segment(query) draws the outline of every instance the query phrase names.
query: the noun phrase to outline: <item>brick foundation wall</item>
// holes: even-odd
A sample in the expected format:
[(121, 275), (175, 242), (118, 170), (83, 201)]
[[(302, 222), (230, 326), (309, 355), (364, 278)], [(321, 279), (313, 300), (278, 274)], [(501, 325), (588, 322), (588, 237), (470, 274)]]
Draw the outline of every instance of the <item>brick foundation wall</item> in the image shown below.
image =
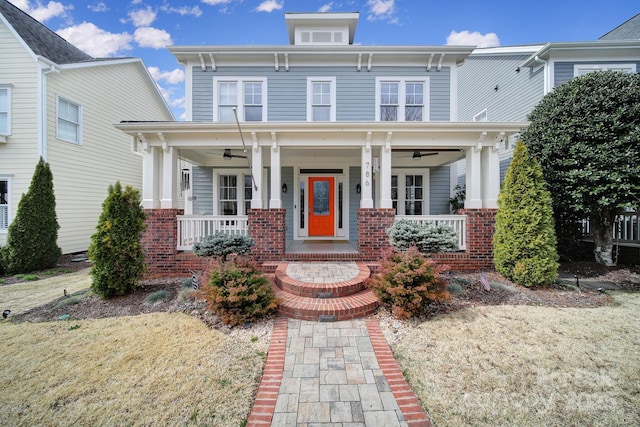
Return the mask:
[(250, 256), (252, 260), (259, 263), (267, 261), (278, 261), (283, 260), (286, 246), (286, 238), (285, 209), (250, 209), (248, 213), (248, 234), (254, 239), (255, 243), (251, 250)]
[(357, 210), (358, 244), (358, 250), (362, 261), (378, 261), (382, 259), (384, 252), (390, 248), (389, 237), (385, 231), (393, 225), (395, 218), (395, 209), (388, 208), (382, 209), (365, 208)]

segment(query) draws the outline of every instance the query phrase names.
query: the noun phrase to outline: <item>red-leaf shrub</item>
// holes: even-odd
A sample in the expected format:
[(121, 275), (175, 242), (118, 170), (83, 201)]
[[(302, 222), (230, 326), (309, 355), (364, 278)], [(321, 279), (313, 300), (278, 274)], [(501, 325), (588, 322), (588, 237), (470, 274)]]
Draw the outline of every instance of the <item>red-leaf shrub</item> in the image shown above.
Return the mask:
[(394, 249), (385, 255), (382, 263), (380, 272), (368, 280), (368, 284), (376, 293), (383, 304), (390, 307), (394, 315), (399, 318), (409, 318), (416, 315), (424, 314), (429, 303), (434, 302), (438, 303), (450, 300), (451, 296), (446, 290), (447, 282), (443, 274), (449, 270), (449, 266), (437, 264), (434, 260), (421, 254), (416, 247), (412, 247), (403, 252)]
[(275, 312), (278, 306), (278, 302), (268, 280), (256, 266), (245, 260), (237, 259), (233, 262), (213, 262), (212, 267), (208, 275), (209, 279), (201, 288), (202, 294), (208, 303), (209, 309), (219, 316), (222, 322), (231, 326), (235, 326), (258, 320), (260, 318)]

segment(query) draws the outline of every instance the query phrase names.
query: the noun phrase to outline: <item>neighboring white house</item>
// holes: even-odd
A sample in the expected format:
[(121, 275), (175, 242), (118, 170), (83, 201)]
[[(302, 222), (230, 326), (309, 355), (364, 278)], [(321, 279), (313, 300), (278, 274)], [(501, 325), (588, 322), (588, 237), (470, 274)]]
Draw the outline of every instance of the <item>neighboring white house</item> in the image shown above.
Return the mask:
[(58, 242), (64, 254), (85, 251), (94, 232), (109, 185), (118, 182), (142, 188), (142, 155), (133, 152), (130, 138), (112, 126), (124, 120), (170, 121), (175, 119), (140, 58), (96, 59), (81, 51), (7, 1), (0, 1), (0, 149), (0, 247), (6, 243), (8, 227), (15, 215), (22, 194), (27, 191), (37, 162), (41, 156), (49, 163), (53, 174), (57, 216), (60, 226)]

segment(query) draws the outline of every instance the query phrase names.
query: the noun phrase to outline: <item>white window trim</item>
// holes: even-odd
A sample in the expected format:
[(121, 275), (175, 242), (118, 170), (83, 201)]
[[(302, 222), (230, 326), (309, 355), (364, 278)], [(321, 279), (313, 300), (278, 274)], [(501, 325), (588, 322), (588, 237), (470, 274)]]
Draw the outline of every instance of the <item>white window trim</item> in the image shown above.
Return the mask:
[(407, 215), (405, 212), (405, 188), (406, 190), (405, 179), (405, 175), (422, 175), (423, 179), (423, 196), (422, 200), (423, 208), (423, 215), (429, 215), (430, 209), (429, 201), (430, 197), (430, 173), (429, 169), (392, 169), (391, 175), (398, 175), (398, 186), (397, 215)]
[(237, 83), (237, 94), (238, 98), (236, 103), (237, 107), (238, 120), (244, 123), (244, 83), (257, 82), (262, 83), (262, 117), (261, 121), (264, 122), (267, 120), (267, 78), (263, 77), (259, 77), (243, 76), (242, 78), (232, 77), (213, 77), (213, 122), (219, 122), (219, 103), (218, 105), (219, 93), (218, 88), (220, 82), (232, 82)]
[(486, 108), (473, 116), (472, 121), (475, 122), (486, 122), (488, 121), (488, 117), (487, 110)]
[[(231, 175), (236, 176), (237, 192), (238, 214), (235, 216), (246, 216), (248, 212), (245, 212), (245, 202), (250, 200), (244, 200), (244, 179), (245, 175), (249, 175), (251, 174), (235, 169), (217, 169), (213, 174), (213, 215), (220, 216), (224, 215), (220, 211), (219, 201), (220, 203), (220, 176), (229, 176)], [(233, 217), (233, 215), (226, 215), (229, 217)]]
[(4, 175), (0, 175), (0, 181), (7, 181), (7, 190), (8, 188), (7, 197), (7, 207), (8, 211), (7, 220), (7, 228), (0, 228), (0, 234), (8, 234), (8, 227), (10, 223), (11, 225), (12, 219), (12, 180), (11, 176)]
[(320, 77), (307, 77), (307, 122), (313, 122), (313, 113), (312, 109), (313, 93), (313, 83), (323, 83), (327, 82), (330, 83), (330, 116), (329, 121), (333, 122), (336, 121), (336, 77), (327, 77), (324, 76)]
[[(296, 45), (321, 45), (325, 46), (330, 45), (344, 45), (348, 44), (349, 36), (348, 28), (336, 27), (297, 27), (295, 30), (295, 35), (294, 40)], [(318, 42), (313, 40), (314, 33), (330, 33), (331, 37), (331, 41)], [(308, 42), (303, 40), (303, 33), (307, 34), (309, 38)], [(337, 41), (336, 34), (340, 33), (340, 39), (342, 40)]]
[(581, 76), (580, 71), (587, 71), (583, 74), (594, 71), (616, 69), (622, 69), (626, 72), (631, 73), (636, 73), (636, 63), (606, 63), (601, 64), (585, 63), (579, 64), (574, 64), (574, 69), (573, 73), (574, 77)]
[(416, 82), (423, 83), (423, 98), (424, 102), (423, 107), (422, 122), (430, 121), (429, 114), (430, 107), (429, 102), (429, 77), (421, 76), (404, 76), (400, 77), (394, 76), (386, 76), (384, 77), (376, 77), (375, 100), (375, 121), (380, 123), (381, 97), (381, 83), (386, 82), (393, 82), (399, 84), (398, 103), (398, 118), (397, 122), (405, 122), (406, 92), (406, 83)]
[[(56, 98), (56, 137), (58, 140), (68, 142), (77, 145), (82, 145), (83, 137), (83, 107), (80, 103), (73, 101), (68, 98), (58, 95)], [(65, 101), (78, 107), (78, 130), (77, 141), (70, 140), (65, 138), (60, 135), (59, 128), (59, 121), (60, 117), (59, 112), (59, 106), (61, 100)]]
[(7, 128), (6, 132), (2, 133), (0, 131), (0, 143), (6, 143), (6, 137), (11, 135), (11, 131), (12, 99), (12, 89), (11, 85), (4, 84), (0, 84), (0, 89), (4, 89), (7, 90), (8, 105), (7, 114)]

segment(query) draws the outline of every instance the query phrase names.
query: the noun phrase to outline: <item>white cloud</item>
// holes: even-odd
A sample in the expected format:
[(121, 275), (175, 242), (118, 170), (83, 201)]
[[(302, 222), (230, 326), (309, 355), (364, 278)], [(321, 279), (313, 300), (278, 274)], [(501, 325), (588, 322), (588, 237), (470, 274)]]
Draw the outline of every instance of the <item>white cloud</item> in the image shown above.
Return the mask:
[(94, 12), (105, 12), (109, 11), (109, 10), (107, 6), (104, 2), (96, 2), (98, 3), (94, 3), (87, 6), (88, 9)]
[(367, 0), (367, 5), (369, 8), (369, 14), (366, 19), (370, 21), (382, 20), (386, 20), (392, 23), (397, 23), (398, 19), (395, 14), (395, 0)]
[(151, 66), (147, 68), (154, 80), (158, 82), (163, 81), (169, 84), (178, 84), (183, 82), (185, 77), (184, 72), (182, 69), (177, 68), (171, 71), (162, 71), (157, 67)]
[(459, 32), (452, 30), (450, 34), (447, 38), (446, 45), (474, 45), (481, 48), (499, 46), (500, 42), (497, 34), (493, 33), (482, 34), (479, 32), (470, 32), (466, 30)]
[(274, 11), (275, 10), (279, 10), (283, 8), (283, 6), (284, 2), (280, 3), (276, 0), (264, 0), (261, 4), (256, 7), (255, 11), (260, 12), (267, 12), (269, 13)]
[(157, 14), (149, 6), (145, 9), (140, 9), (129, 12), (129, 17), (135, 27), (149, 27), (153, 22), (156, 18)]
[(172, 44), (173, 42), (169, 33), (164, 30), (148, 27), (141, 27), (136, 30), (133, 36), (135, 40), (139, 45), (140, 47), (147, 48), (162, 49)]
[(80, 24), (62, 29), (57, 31), (59, 35), (86, 53), (94, 57), (107, 57), (114, 56), (123, 51), (131, 50), (132, 36), (126, 32), (118, 34), (108, 32), (99, 28), (92, 23), (84, 22)]
[(202, 10), (197, 5), (192, 7), (185, 6), (179, 7), (173, 7), (167, 4), (163, 4), (160, 8), (163, 12), (168, 13), (176, 13), (183, 16), (192, 15), (198, 17), (202, 16)]
[(226, 4), (231, 2), (231, 0), (200, 0), (203, 1), (201, 2), (206, 4), (215, 6), (216, 5)]
[(321, 12), (328, 12), (332, 9), (333, 5), (333, 2), (329, 2), (320, 7), (318, 11)]
[(15, 0), (10, 2), (40, 22), (44, 22), (53, 17), (62, 17), (66, 16), (66, 11), (73, 9), (73, 6), (64, 6), (61, 2), (49, 1), (45, 7), (39, 1), (36, 7), (32, 7), (28, 0)]

